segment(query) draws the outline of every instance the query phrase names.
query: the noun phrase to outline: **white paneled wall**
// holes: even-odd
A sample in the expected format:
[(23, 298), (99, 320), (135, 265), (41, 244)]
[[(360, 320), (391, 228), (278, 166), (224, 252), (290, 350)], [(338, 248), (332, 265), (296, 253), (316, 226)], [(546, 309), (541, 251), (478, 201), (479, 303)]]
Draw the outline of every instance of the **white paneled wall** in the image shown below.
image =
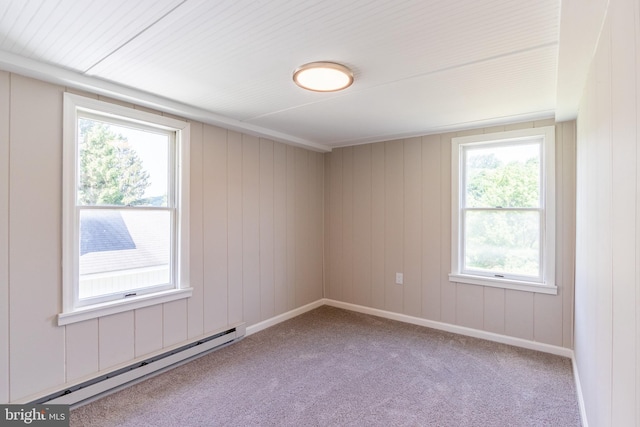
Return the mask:
[(62, 107), (64, 88), (14, 74), (0, 72), (0, 403), (22, 401), (61, 389), (68, 385), (220, 330), (240, 321), (253, 324), (322, 298), (323, 223), (322, 219), (324, 158), (322, 154), (195, 122), (191, 124), (190, 278), (194, 290), (191, 298), (58, 327), (55, 316), (61, 311)]
[(10, 79), (10, 92), (0, 98), (10, 97), (9, 132), (9, 335), (10, 398), (28, 395), (41, 389), (51, 388), (65, 382), (65, 332), (56, 323), (56, 316), (61, 310), (61, 206), (62, 152), (61, 148), (62, 126), (62, 88), (11, 74)]
[[(572, 330), (574, 286), (575, 144), (575, 121), (556, 124), (556, 154), (557, 240), (556, 281), (559, 287), (558, 296), (454, 283), (449, 282), (450, 258), (450, 204), (451, 137), (554, 124), (553, 121), (541, 121), (385, 142), (337, 149), (325, 156), (325, 230), (325, 296), (331, 299), (568, 348), (573, 346)], [(395, 284), (395, 272), (404, 273), (404, 285)]]
[(589, 426), (635, 426), (640, 424), (640, 249), (640, 230), (638, 220), (640, 213), (640, 151), (638, 147), (638, 132), (640, 128), (640, 61), (640, 6), (635, 0), (611, 0), (584, 91), (577, 121), (577, 208), (575, 355)]

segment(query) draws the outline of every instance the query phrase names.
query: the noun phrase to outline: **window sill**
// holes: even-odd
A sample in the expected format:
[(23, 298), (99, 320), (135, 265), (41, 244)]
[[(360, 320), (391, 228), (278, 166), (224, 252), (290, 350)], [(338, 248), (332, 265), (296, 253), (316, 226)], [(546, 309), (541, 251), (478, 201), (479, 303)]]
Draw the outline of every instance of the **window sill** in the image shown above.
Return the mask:
[(58, 316), (58, 326), (62, 326), (74, 323), (110, 315), (154, 305), (191, 297), (193, 288), (185, 288), (183, 289), (173, 289), (161, 292), (133, 297), (122, 300), (112, 301), (79, 308), (72, 312), (60, 313)]
[(539, 283), (533, 282), (518, 281), (480, 276), (467, 275), (463, 274), (455, 274), (451, 273), (449, 276), (449, 281), (453, 282), (484, 286), (494, 287), (507, 289), (546, 294), (557, 295), (558, 288), (554, 285), (544, 285)]

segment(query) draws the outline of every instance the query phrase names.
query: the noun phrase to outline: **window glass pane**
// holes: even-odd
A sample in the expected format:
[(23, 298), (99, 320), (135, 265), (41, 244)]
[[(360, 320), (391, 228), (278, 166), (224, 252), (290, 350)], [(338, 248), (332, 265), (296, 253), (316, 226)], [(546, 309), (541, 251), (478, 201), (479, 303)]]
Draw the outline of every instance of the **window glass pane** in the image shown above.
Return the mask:
[(510, 211), (500, 210), (478, 211), (465, 211), (464, 219), (465, 239), (464, 269), (480, 271), (490, 273), (540, 277), (540, 211)]
[(158, 133), (142, 129), (137, 129), (87, 118), (78, 118), (78, 150), (78, 181), (77, 201), (78, 205), (153, 206), (167, 206), (169, 179), (168, 173), (170, 144), (168, 134)]
[(152, 286), (167, 284), (171, 282), (170, 262), (171, 244), (170, 212), (165, 210), (83, 209), (80, 214), (79, 295), (80, 299), (125, 292)]
[(464, 201), (466, 207), (527, 207), (536, 208), (541, 206), (540, 175), (540, 143), (518, 143), (504, 146), (496, 145), (465, 148), (465, 188)]

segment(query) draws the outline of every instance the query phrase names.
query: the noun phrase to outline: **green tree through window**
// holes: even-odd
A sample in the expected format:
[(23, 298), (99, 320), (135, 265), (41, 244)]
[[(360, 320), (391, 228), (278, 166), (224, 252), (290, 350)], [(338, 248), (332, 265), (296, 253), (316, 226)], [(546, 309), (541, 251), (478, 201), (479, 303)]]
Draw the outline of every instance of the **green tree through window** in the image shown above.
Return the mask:
[(540, 213), (538, 209), (541, 205), (540, 160), (539, 144), (518, 146), (482, 148), (469, 148), (466, 153), (465, 232), (465, 265), (468, 267), (497, 273), (510, 272), (526, 276), (538, 276), (540, 272)]
[(139, 205), (147, 202), (143, 197), (146, 190), (150, 184), (149, 179), (149, 174), (144, 168), (141, 160), (136, 152), (130, 145), (127, 138), (113, 131), (109, 125), (101, 122), (82, 118), (79, 122), (79, 157), (80, 175), (78, 193), (79, 203), (85, 205)]

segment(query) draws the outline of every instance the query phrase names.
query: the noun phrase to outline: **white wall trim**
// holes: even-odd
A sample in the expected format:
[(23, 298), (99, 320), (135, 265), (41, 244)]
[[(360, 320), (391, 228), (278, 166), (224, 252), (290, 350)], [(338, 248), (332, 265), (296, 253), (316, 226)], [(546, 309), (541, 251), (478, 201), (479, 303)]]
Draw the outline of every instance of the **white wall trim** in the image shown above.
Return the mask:
[(301, 147), (320, 152), (331, 152), (331, 147), (291, 135), (220, 115), (215, 113), (135, 89), (52, 65), (43, 63), (7, 52), (0, 51), (0, 69), (51, 83), (70, 87), (120, 100), (194, 120), (259, 137), (264, 137), (288, 144)]
[[(236, 324), (238, 338), (251, 335), (325, 305), (338, 308), (421, 326), (500, 343), (562, 356), (570, 358), (571, 360), (582, 426), (588, 427), (585, 405), (576, 361), (573, 350), (566, 348), (493, 333), (465, 327), (429, 320), (392, 312), (329, 299), (323, 298), (316, 301), (273, 317), (248, 327), (244, 331), (244, 324)], [(30, 398), (20, 400), (20, 402), (26, 402), (35, 397), (31, 396)], [(158, 372), (163, 373), (166, 369)], [(167, 351), (171, 348), (161, 350)]]
[(572, 349), (547, 344), (508, 336), (421, 318), (334, 300), (323, 298), (314, 302), (271, 318), (248, 327), (245, 334), (248, 336), (300, 315), (324, 305), (398, 321), (453, 333), (491, 341), (565, 357), (571, 359), (576, 391), (582, 425), (588, 427), (586, 411), (576, 360)]
[(321, 305), (325, 305), (403, 322), (427, 327), (444, 331), (514, 346), (543, 352), (566, 357), (571, 359), (575, 385), (581, 420), (583, 427), (588, 427), (586, 409), (577, 364), (574, 353), (572, 349), (517, 338), (474, 329), (415, 317), (387, 311), (324, 298)]
[(486, 340), (561, 356), (573, 359), (574, 353), (572, 349), (489, 332), (461, 326), (440, 322), (354, 304), (324, 298), (247, 327), (245, 336), (248, 336), (290, 319), (324, 305), (403, 322), (431, 328), (444, 331)]
[(588, 423), (585, 403), (580, 380), (578, 367), (577, 362), (575, 358), (575, 353), (571, 356), (572, 362), (573, 372), (577, 398), (580, 412), (581, 422), (583, 427), (588, 427)]
[(503, 335), (455, 325), (425, 319), (392, 312), (328, 299), (323, 299), (323, 304), (335, 307), (403, 322), (431, 328), (444, 331), (514, 346), (548, 353), (570, 358), (573, 358), (573, 350), (566, 348), (547, 344)]
[(253, 334), (285, 321), (296, 317), (307, 312), (317, 308), (325, 304), (324, 300), (321, 299), (306, 305), (289, 311), (271, 318), (250, 326), (246, 327), (246, 336), (249, 336)]

